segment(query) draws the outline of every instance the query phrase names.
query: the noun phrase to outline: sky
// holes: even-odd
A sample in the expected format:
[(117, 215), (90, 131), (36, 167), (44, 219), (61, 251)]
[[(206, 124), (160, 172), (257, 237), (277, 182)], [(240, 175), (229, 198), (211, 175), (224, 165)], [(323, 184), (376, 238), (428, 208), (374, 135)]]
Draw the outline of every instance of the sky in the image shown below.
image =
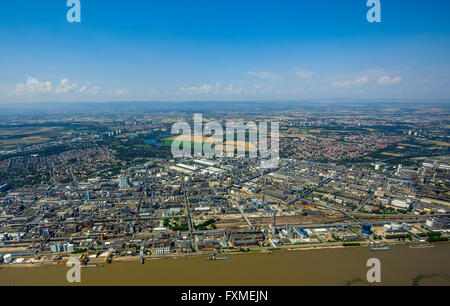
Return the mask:
[(0, 103), (36, 102), (165, 101), (236, 101), (329, 99), (333, 98), (370, 99), (450, 100), (450, 0), (381, 0), (381, 23), (369, 23), (366, 17), (367, 11), (366, 0), (159, 0), (81, 0), (81, 23), (69, 23), (66, 17), (67, 11), (66, 0), (9, 0), (0, 2)]

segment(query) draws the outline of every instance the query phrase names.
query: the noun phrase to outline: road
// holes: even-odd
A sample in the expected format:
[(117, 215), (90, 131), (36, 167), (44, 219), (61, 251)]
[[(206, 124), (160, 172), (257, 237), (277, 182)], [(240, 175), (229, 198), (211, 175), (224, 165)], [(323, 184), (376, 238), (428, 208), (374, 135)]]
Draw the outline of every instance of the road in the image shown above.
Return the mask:
[(192, 221), (190, 210), (189, 198), (185, 189), (184, 190), (184, 185), (183, 183), (184, 194), (185, 200), (184, 198), (185, 203), (185, 207), (188, 224), (189, 230), (189, 234), (191, 242), (191, 244), (195, 251), (197, 251), (198, 250), (197, 243), (196, 243), (194, 231)]
[(237, 203), (232, 200), (234, 204), (234, 206), (238, 209), (242, 216), (249, 226), (249, 229), (252, 230), (254, 229), (252, 224), (245, 214), (243, 210)]
[[(319, 188), (327, 184), (332, 181), (333, 178), (327, 178), (323, 180), (314, 188), (313, 189), (309, 189), (305, 192), (295, 198), (289, 202), (284, 205), (290, 206), (294, 204), (300, 200), (301, 199), (307, 196)], [(337, 177), (338, 177), (342, 175), (346, 171), (343, 171), (336, 176)]]
[(361, 200), (359, 204), (352, 212), (355, 213), (363, 207), (365, 203), (370, 197), (370, 195), (367, 196), (363, 199)]

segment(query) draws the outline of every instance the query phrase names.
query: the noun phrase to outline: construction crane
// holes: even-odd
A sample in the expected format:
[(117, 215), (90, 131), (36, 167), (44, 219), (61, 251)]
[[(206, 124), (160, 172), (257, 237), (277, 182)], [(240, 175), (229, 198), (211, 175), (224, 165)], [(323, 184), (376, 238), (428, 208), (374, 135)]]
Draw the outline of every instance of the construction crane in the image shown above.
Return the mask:
[(87, 264), (89, 260), (88, 254), (87, 252), (83, 254), (80, 258), (80, 260), (83, 265), (87, 265)]

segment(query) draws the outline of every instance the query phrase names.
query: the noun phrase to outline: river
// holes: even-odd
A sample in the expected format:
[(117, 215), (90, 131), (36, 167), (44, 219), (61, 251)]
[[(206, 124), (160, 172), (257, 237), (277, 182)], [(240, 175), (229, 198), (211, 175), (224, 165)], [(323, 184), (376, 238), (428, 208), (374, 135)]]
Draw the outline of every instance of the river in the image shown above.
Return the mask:
[[(206, 261), (204, 257), (181, 257), (177, 259), (148, 259), (144, 265), (138, 262), (117, 262), (103, 268), (82, 268), (81, 285), (213, 285), (250, 285), (254, 286), (277, 285), (368, 285), (366, 274), (369, 269), (366, 265), (368, 258), (378, 258), (381, 262), (381, 285), (450, 285), (450, 243), (443, 243), (431, 248), (412, 249), (407, 246), (393, 246), (390, 251), (371, 252), (365, 247), (295, 251), (274, 251), (271, 255), (255, 254), (231, 255), (230, 260), (218, 261)], [(43, 266), (28, 268), (16, 268), (4, 267), (0, 269), (0, 285), (69, 285), (66, 280), (67, 267), (61, 265), (57, 266)]]

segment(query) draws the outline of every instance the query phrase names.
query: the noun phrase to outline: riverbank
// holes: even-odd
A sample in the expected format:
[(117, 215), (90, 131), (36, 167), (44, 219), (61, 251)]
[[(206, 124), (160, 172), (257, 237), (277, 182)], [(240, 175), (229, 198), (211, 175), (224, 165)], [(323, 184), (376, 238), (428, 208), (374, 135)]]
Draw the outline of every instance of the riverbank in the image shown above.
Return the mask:
[[(318, 250), (341, 249), (349, 249), (364, 248), (369, 249), (376, 246), (362, 243), (359, 245), (352, 246), (334, 245), (325, 245), (321, 244), (296, 246), (286, 246), (268, 249), (264, 248), (250, 249), (249, 251), (229, 250), (219, 253), (224, 256), (234, 256), (243, 255), (262, 254), (269, 255), (281, 252), (292, 251), (305, 251)], [(145, 260), (168, 259), (174, 259), (196, 257), (205, 258), (216, 252), (209, 252), (183, 253), (176, 253), (165, 255), (144, 256)], [(0, 265), (0, 267), (17, 269), (24, 268), (34, 268), (48, 265), (52, 266), (57, 265), (65, 265), (66, 260), (60, 260), (58, 261), (36, 261), (23, 263), (15, 263), (7, 265)], [(427, 247), (435, 247), (436, 245), (449, 244), (450, 246), (450, 242), (428, 243), (408, 243), (395, 241), (383, 244), (383, 245), (388, 247), (401, 245), (419, 248)], [(141, 262), (141, 257), (139, 256), (113, 256), (113, 262)], [(105, 258), (90, 258), (89, 263), (92, 265), (105, 263)], [(65, 258), (74, 257), (79, 257), (79, 255), (73, 255)]]
[[(378, 258), (381, 263), (382, 285), (450, 285), (450, 243), (444, 243), (431, 248), (411, 248), (406, 245), (391, 246), (391, 250), (383, 252), (372, 252), (366, 247), (347, 247), (324, 249), (273, 251), (269, 256), (263, 252), (226, 255), (230, 260), (214, 261), (207, 261), (204, 256), (192, 256), (161, 258), (149, 258), (144, 265), (132, 257), (115, 259), (112, 264), (103, 267), (82, 269), (82, 280), (79, 285), (95, 286), (100, 285), (148, 285), (152, 286), (165, 285), (196, 286), (215, 285), (254, 286), (277, 285), (371, 285), (366, 281), (367, 259)], [(0, 273), (0, 285), (22, 286), (27, 285), (74, 285), (66, 282), (67, 267), (63, 265), (41, 265), (31, 269), (1, 268)]]

